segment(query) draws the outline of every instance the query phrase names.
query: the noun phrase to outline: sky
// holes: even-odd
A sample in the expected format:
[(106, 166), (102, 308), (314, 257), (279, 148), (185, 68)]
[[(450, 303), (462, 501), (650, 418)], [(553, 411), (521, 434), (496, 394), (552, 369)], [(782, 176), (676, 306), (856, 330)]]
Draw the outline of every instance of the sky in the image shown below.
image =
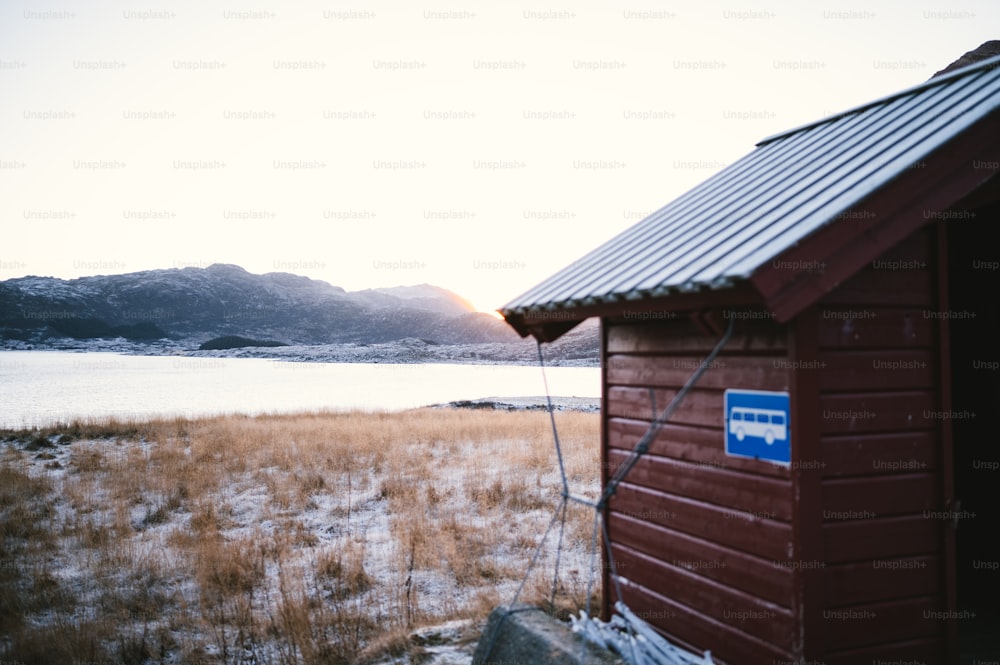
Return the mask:
[(1000, 38), (1000, 3), (990, 0), (811, 3), (795, 1), (733, 2), (404, 2), (400, 0), (195, 2), (1, 1), (0, 6), (0, 280), (28, 275), (79, 276), (234, 263), (254, 273), (293, 272), (352, 290), (427, 283), (453, 290), (484, 311), (492, 311), (744, 155), (763, 138), (919, 83), (986, 40)]

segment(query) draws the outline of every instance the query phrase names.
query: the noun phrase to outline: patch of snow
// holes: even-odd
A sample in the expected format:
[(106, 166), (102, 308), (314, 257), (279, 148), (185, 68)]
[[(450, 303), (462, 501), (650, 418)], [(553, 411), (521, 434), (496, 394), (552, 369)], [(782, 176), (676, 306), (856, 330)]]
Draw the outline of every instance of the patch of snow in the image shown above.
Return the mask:
[[(220, 533), (226, 541), (237, 541), (288, 530), (290, 521), (297, 521), (316, 544), (294, 548), (282, 566), (307, 570), (319, 553), (351, 541), (363, 547), (363, 568), (373, 584), (359, 595), (358, 602), (368, 606), (376, 621), (388, 615), (402, 581), (399, 562), (407, 556), (394, 530), (388, 500), (380, 496), (381, 475), (370, 469), (352, 477), (350, 491), (337, 479), (309, 495), (305, 510), (276, 511), (265, 480), (270, 476), (279, 477), (287, 472), (275, 467), (237, 473), (208, 498), (227, 521)], [(75, 505), (68, 487), (80, 492), (75, 465), (93, 455), (107, 474), (124, 472), (141, 460), (149, 460), (157, 441), (82, 440), (44, 449), (44, 455), (23, 451), (20, 466), (32, 476), (44, 476), (52, 482), (53, 525), (56, 532), (85, 519), (96, 529), (115, 529), (116, 519), (109, 490), (98, 481), (86, 486), (85, 505)], [(135, 531), (116, 545), (122, 556), (159, 568), (157, 588), (189, 608), (199, 608), (200, 590), (190, 568), (192, 556), (171, 543), (171, 534), (188, 531), (192, 513), (169, 510), (149, 524), (146, 519), (165, 496), (146, 496), (129, 508), (128, 520)], [(484, 446), (469, 443), (455, 448), (427, 445), (429, 461), (439, 471), (434, 483), (441, 497), (437, 515), (459, 515), (464, 525), (491, 533), (509, 533), (512, 527), (501, 518), (476, 513), (465, 490), (471, 468), (488, 479), (510, 480), (501, 455), (490, 455)], [(112, 573), (112, 579), (94, 580), (95, 562), (83, 553), (90, 551), (71, 542), (66, 535), (60, 547), (44, 564), (78, 602), (82, 612), (97, 613), (109, 581), (125, 593), (146, 582), (134, 576), (135, 567)], [(411, 571), (417, 606), (423, 616), (445, 616), (466, 605), (489, 585), (506, 601), (511, 599), (521, 580), (504, 577), (483, 585), (462, 585), (444, 567)], [(428, 665), (467, 665), (476, 642), (461, 642), (470, 629), (469, 621), (454, 621), (415, 631), (410, 639), (423, 653), (419, 662)], [(557, 505), (517, 514), (518, 530), (539, 541)], [(571, 578), (590, 567), (588, 544), (567, 542), (562, 555), (562, 572)], [(491, 554), (493, 559), (523, 573), (532, 552), (505, 540)], [(212, 634), (187, 635), (186, 640), (210, 656), (219, 652)], [(133, 617), (134, 629), (169, 626), (171, 617)], [(280, 584), (278, 567), (269, 560), (264, 584), (273, 599)], [(558, 470), (550, 469), (538, 473), (538, 489), (559, 487)], [(60, 618), (42, 612), (28, 619), (37, 626), (56, 621)], [(546, 557), (551, 561), (557, 533), (549, 534)], [(444, 464), (446, 459), (476, 460), (474, 464)], [(537, 403), (537, 397), (522, 401), (506, 401), (519, 404)], [(385, 664), (411, 662), (397, 659), (381, 661)], [(534, 488), (535, 477), (525, 480)], [(596, 493), (596, 485), (585, 489)], [(511, 445), (500, 440), (496, 446)]]

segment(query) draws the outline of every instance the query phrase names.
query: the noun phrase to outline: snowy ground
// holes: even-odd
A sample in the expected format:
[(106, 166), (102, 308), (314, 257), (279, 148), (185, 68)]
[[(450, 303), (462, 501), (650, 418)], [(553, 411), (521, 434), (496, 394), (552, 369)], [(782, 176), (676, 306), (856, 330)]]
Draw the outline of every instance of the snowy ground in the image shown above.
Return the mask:
[[(516, 491), (506, 461), (492, 449), (469, 443), (456, 449), (429, 446), (425, 462), (435, 470), (435, 507), (424, 516), (430, 521), (459, 514), (465, 539), (496, 538), (484, 561), (496, 563), (495, 569), (463, 581), (444, 568), (413, 566), (404, 583), (400, 570), (401, 548), (399, 522), (382, 476), (375, 469), (352, 479), (346, 493), (342, 480), (326, 478), (300, 507), (276, 496), (289, 471), (278, 468), (248, 468), (225, 479), (208, 498), (218, 513), (224, 545), (295, 540), (282, 561), (267, 561), (253, 611), (262, 615), (280, 610), (279, 590), (290, 570), (310, 571), (330, 552), (349, 544), (356, 563), (371, 582), (350, 599), (358, 607), (369, 607), (373, 622), (390, 621), (405, 583), (407, 608), (411, 602), (421, 628), (410, 631), (401, 654), (384, 654), (371, 661), (380, 665), (411, 663), (453, 665), (470, 663), (483, 618), (446, 620), (449, 616), (466, 615), (477, 602), (510, 602), (523, 574), (529, 557), (552, 516), (556, 504), (530, 506), (511, 515), (469, 508), (470, 478)], [(168, 655), (154, 662), (181, 663), (194, 657), (210, 662), (285, 663), (287, 654), (267, 639), (261, 626), (250, 625), (251, 639), (235, 628), (188, 620), (207, 601), (191, 570), (203, 564), (178, 542), (193, 533), (193, 522), (201, 517), (196, 509), (161, 510), (170, 488), (159, 495), (147, 488), (123, 503), (112, 477), (146, 488), (163, 441), (104, 438), (60, 442), (53, 436), (49, 446), (18, 439), (1, 444), (5, 464), (49, 483), (55, 548), (40, 561), (15, 563), (49, 575), (58, 591), (74, 600), (65, 612), (37, 610), (26, 617), (29, 624), (42, 627), (112, 614), (134, 633), (161, 634), (159, 649)], [(562, 554), (561, 583), (574, 594), (582, 597), (589, 560), (585, 528), (576, 530)], [(135, 604), (123, 614), (114, 593), (127, 597), (151, 594), (163, 600), (164, 614), (151, 617), (146, 605)], [(554, 469), (539, 471), (525, 491), (551, 497), (559, 481)], [(117, 533), (114, 546), (82, 547), (81, 523), (95, 533)], [(539, 405), (538, 398), (507, 400), (511, 409)], [(555, 538), (550, 536), (543, 561), (553, 561)], [(574, 491), (597, 493), (595, 478)], [(573, 403), (561, 408), (590, 409), (593, 404)], [(235, 612), (239, 604), (220, 606), (219, 612)], [(180, 447), (170, 454), (192, 455), (192, 449)], [(0, 634), (0, 656), (4, 655), (4, 636)], [(242, 660), (235, 658), (233, 650), (243, 649)], [(406, 476), (395, 479), (406, 489)]]

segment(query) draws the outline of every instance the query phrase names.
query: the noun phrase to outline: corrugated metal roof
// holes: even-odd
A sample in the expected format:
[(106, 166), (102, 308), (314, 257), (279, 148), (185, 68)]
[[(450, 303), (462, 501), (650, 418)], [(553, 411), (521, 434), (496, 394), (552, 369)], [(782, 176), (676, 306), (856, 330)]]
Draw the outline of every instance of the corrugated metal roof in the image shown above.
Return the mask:
[(750, 277), (753, 272), (856, 205), (873, 192), (912, 167), (919, 167), (923, 158), (1000, 106), (1000, 60), (998, 56), (820, 121), (763, 139), (754, 151), (499, 309), (506, 316), (541, 310), (561, 310), (581, 306), (637, 300), (699, 290), (725, 288)]

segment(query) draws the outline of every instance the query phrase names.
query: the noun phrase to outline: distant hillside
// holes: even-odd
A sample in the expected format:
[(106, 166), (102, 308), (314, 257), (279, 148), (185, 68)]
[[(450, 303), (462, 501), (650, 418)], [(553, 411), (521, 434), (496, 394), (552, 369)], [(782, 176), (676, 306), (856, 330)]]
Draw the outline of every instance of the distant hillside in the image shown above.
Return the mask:
[(396, 306), (400, 300), (405, 301), (407, 306), (436, 312), (446, 315), (463, 315), (475, 311), (473, 305), (468, 301), (445, 289), (427, 284), (411, 286), (401, 286), (389, 288), (382, 288), (352, 292), (351, 295), (372, 306)]
[(55, 337), (92, 338), (122, 337), (137, 340), (165, 337), (198, 345), (213, 338), (233, 335), (300, 345), (343, 343), (381, 343), (414, 337), (440, 344), (516, 342), (520, 339), (505, 323), (487, 314), (474, 312), (470, 304), (449, 290), (427, 285), (349, 292), (328, 283), (289, 273), (252, 274), (235, 265), (216, 264), (205, 268), (167, 269), (65, 280), (49, 277), (23, 277), (0, 282), (0, 338), (39, 342)]

